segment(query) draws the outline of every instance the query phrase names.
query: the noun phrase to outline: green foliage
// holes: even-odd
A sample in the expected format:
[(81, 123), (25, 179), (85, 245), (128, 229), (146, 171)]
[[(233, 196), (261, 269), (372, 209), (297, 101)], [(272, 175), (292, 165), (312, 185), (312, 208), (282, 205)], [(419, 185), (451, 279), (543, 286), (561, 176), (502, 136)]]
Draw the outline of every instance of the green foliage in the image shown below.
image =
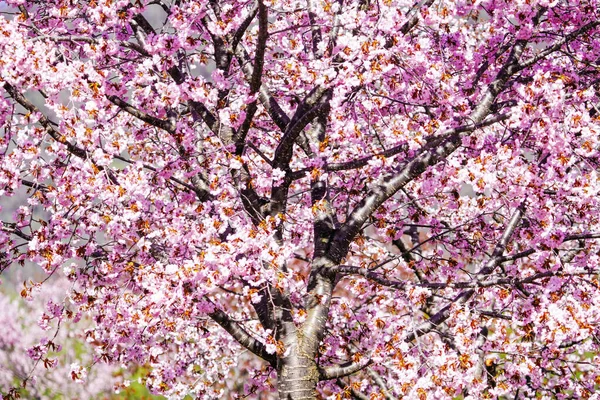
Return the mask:
[[(110, 397), (111, 400), (161, 400), (166, 398), (164, 397), (151, 394), (149, 390), (139, 381), (144, 381), (150, 371), (148, 367), (138, 367), (128, 379), (131, 383), (126, 387), (122, 387), (119, 393), (115, 394)], [(123, 375), (128, 375), (128, 371), (122, 371)]]

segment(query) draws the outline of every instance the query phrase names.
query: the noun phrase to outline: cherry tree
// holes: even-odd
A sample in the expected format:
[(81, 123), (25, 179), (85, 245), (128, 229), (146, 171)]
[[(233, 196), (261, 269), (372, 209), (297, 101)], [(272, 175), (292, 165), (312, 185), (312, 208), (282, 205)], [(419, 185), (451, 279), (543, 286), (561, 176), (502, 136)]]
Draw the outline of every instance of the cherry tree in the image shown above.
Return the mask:
[[(144, 382), (154, 392), (173, 398), (274, 397), (292, 399), (498, 398), (592, 398), (600, 385), (600, 307), (599, 256), (600, 4), (595, 0), (196, 0), (12, 0), (5, 3), (0, 25), (1, 140), (0, 191), (4, 199), (21, 199), (20, 206), (1, 223), (2, 269), (30, 262), (72, 281), (63, 303), (50, 318), (64, 321), (81, 312), (92, 316), (95, 325), (84, 333), (96, 356), (94, 362), (149, 365), (153, 370)], [(230, 385), (225, 377), (237, 370), (244, 388)], [(40, 282), (26, 282), (20, 294), (30, 297)], [(80, 380), (85, 365), (71, 374)]]

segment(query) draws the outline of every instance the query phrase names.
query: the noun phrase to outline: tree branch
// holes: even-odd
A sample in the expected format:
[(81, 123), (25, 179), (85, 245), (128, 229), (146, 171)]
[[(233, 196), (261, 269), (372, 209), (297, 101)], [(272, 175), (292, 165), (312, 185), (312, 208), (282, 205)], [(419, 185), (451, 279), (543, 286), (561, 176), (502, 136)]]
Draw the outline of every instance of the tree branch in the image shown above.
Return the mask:
[[(447, 288), (462, 289), (471, 289), (505, 285), (516, 286), (533, 283), (537, 280), (547, 277), (556, 276), (578, 276), (587, 275), (595, 272), (578, 273), (566, 274), (561, 271), (547, 271), (535, 274), (521, 279), (513, 278), (504, 278), (500, 277), (492, 279), (480, 279), (468, 282), (454, 282), (450, 283), (438, 282), (420, 282), (418, 283), (392, 280), (387, 278), (385, 274), (376, 272), (367, 268), (349, 265), (339, 265), (332, 268), (329, 272), (341, 274), (344, 276), (351, 275), (355, 275), (360, 276), (380, 285), (393, 289), (402, 290), (406, 290), (408, 286), (412, 286), (423, 287), (431, 289), (443, 289)], [(492, 258), (479, 273), (479, 275), (490, 275), (493, 271), (489, 266), (499, 264), (525, 257), (535, 253), (536, 249), (529, 249), (510, 256), (497, 256), (494, 264)], [(593, 239), (600, 238), (600, 234), (577, 234), (568, 236), (562, 241), (575, 240)], [(504, 236), (511, 230), (514, 231), (516, 212), (508, 226)], [(572, 250), (580, 251), (580, 248)], [(569, 262), (569, 260), (563, 260), (563, 262)]]
[(552, 45), (539, 52), (539, 53), (522, 62), (518, 64), (518, 71), (528, 67), (533, 65), (544, 58), (560, 49), (564, 45), (569, 42), (575, 39), (581, 35), (596, 27), (600, 25), (600, 21), (595, 20), (589, 23), (570, 33), (566, 35), (560, 40), (559, 40)]
[(419, 11), (424, 7), (428, 7), (433, 4), (434, 0), (425, 0), (420, 2), (410, 10), (407, 14), (408, 19), (401, 27), (399, 31), (405, 35), (415, 26), (416, 26), (419, 20)]
[(302, 106), (298, 106), (299, 109), (311, 104), (311, 108), (305, 112), (297, 111), (280, 141), (275, 151), (273, 162), (273, 167), (286, 172), (283, 182), (277, 185), (273, 185), (271, 193), (270, 212), (272, 216), (285, 211), (288, 192), (293, 179), (289, 166), (293, 153), (293, 146), (303, 129), (316, 118), (320, 119), (317, 123), (320, 130), (324, 131), (326, 127), (327, 119), (330, 108), (329, 102), (331, 91), (327, 90), (320, 90), (316, 88), (305, 99)]
[(515, 44), (508, 59), (498, 73), (496, 78), (489, 86), (483, 97), (475, 109), (470, 114), (469, 123), (460, 128), (451, 129), (447, 133), (428, 142), (417, 154), (413, 159), (403, 164), (393, 173), (385, 177), (382, 182), (377, 184), (369, 190), (367, 196), (362, 199), (347, 218), (347, 222), (338, 230), (332, 244), (331, 253), (332, 259), (338, 262), (345, 256), (351, 243), (366, 221), (377, 208), (407, 184), (422, 174), (427, 168), (436, 164), (450, 155), (461, 146), (463, 136), (477, 128), (478, 124), (482, 123), (490, 113), (490, 108), (497, 96), (503, 89), (508, 80), (516, 70), (518, 60), (524, 49), (526, 42), (518, 40)]
[[(361, 229), (365, 222), (377, 208), (407, 184), (422, 174), (427, 168), (436, 164), (454, 152), (462, 143), (462, 138), (465, 133), (470, 133), (482, 126), (487, 126), (509, 117), (503, 115), (495, 117), (490, 121), (480, 121), (449, 130), (444, 134), (429, 141), (414, 158), (398, 168), (396, 173), (391, 174), (384, 178), (383, 182), (370, 189), (367, 196), (356, 206), (341, 229), (337, 232), (332, 249), (332, 256), (337, 260), (343, 258), (351, 242)], [(485, 118), (479, 106), (472, 115), (475, 121), (479, 118)], [(486, 96), (485, 106), (487, 110), (492, 100)]]
[[(95, 44), (99, 43), (98, 39), (86, 36), (70, 35), (60, 36), (46, 35), (43, 35), (30, 39), (32, 42), (47, 40), (55, 42), (79, 42)], [(150, 55), (142, 46), (132, 42), (118, 41), (116, 42), (124, 47), (132, 49), (144, 56), (149, 57)]]
[(341, 379), (337, 379), (336, 381), (336, 385), (341, 388), (344, 392), (345, 393), (349, 392), (351, 396), (355, 399), (362, 400), (370, 400), (370, 397), (359, 391), (355, 390), (352, 386), (352, 384), (346, 385)]
[(38, 190), (41, 192), (46, 192), (48, 191), (48, 187), (46, 185), (39, 183), (33, 182), (23, 179), (21, 181), (21, 185), (29, 187), (33, 189)]
[[(262, 0), (258, 0), (258, 20), (259, 28), (252, 72), (249, 83), (250, 87), (250, 95), (254, 95), (259, 91), (261, 86), (264, 63), (264, 59), (266, 48), (266, 44), (268, 37), (268, 16), (267, 7), (263, 4)], [(255, 114), (257, 110), (257, 98), (247, 105), (245, 119), (235, 135), (234, 136), (234, 141), (236, 145), (236, 155), (242, 155), (244, 150), (246, 136), (250, 128)]]
[(322, 34), (320, 26), (316, 22), (315, 18), (315, 14), (313, 0), (307, 0), (308, 16), (311, 27), (312, 47), (312, 51), (315, 56), (319, 55), (318, 47), (322, 40)]
[(9, 83), (5, 81), (3, 87), (13, 99), (31, 113), (38, 113), (40, 117), (39, 120), (40, 125), (45, 128), (46, 132), (56, 141), (65, 145), (70, 153), (82, 159), (86, 159), (87, 155), (85, 150), (77, 146), (70, 143), (65, 136), (55, 129), (52, 123), (44, 114), (39, 111), (37, 107), (26, 98)]
[(208, 315), (232, 336), (242, 346), (261, 358), (268, 362), (273, 366), (276, 366), (277, 357), (273, 354), (268, 353), (266, 350), (266, 346), (250, 335), (244, 328), (234, 321), (224, 312), (217, 308), (217, 306), (208, 299), (204, 299), (214, 306), (214, 311)]
[(0, 224), (0, 230), (10, 234), (13, 234), (27, 241), (31, 241), (32, 240), (32, 236), (25, 233), (18, 229), (17, 228), (15, 223), (13, 223), (1, 221)]
[[(403, 143), (378, 153), (353, 160), (336, 163), (326, 163), (323, 167), (324, 170), (329, 172), (336, 171), (340, 171), (360, 168), (367, 165), (373, 158), (383, 157), (387, 158), (392, 157), (407, 150), (409, 146), (405, 143)], [(477, 129), (483, 128), (508, 119), (512, 116), (508, 113), (491, 117), (480, 123), (475, 125), (471, 124), (465, 125), (451, 129), (444, 133), (446, 135), (453, 133), (462, 133), (471, 132)], [(302, 179), (310, 169), (303, 169), (292, 172), (292, 180)], [(434, 140), (437, 138), (432, 138), (429, 140)]]
[[(261, 103), (273, 121), (283, 133), (285, 131), (290, 120), (286, 113), (283, 110), (265, 85), (261, 84), (258, 97)], [(253, 72), (250, 66), (250, 57), (243, 47), (238, 45), (234, 51), (239, 63), (241, 66), (247, 81), (251, 82)]]
[[(200, 118), (215, 135), (223, 140), (226, 145), (230, 144), (233, 133), (230, 127), (222, 125), (218, 119), (208, 110), (204, 104), (193, 100), (189, 100), (188, 104), (195, 119)], [(138, 14), (133, 19), (139, 28), (143, 30), (146, 35), (152, 35), (156, 33), (151, 25), (142, 14)], [(168, 73), (177, 84), (182, 84), (185, 78), (184, 75), (177, 66), (174, 66), (168, 70)], [(247, 27), (253, 17), (253, 14), (251, 19), (243, 24), (241, 25)], [(136, 32), (139, 30), (136, 26)]]
[(486, 266), (479, 271), (477, 275), (488, 275), (501, 263), (500, 261), (508, 243), (518, 225), (520, 224), (525, 211), (525, 203), (523, 200), (513, 214), (500, 239), (497, 243), (491, 256)]
[(329, 102), (331, 91), (318, 88), (312, 91), (298, 108), (288, 127), (285, 131), (275, 151), (273, 162), (275, 166), (285, 170), (291, 158), (293, 146), (302, 130), (319, 115), (327, 114), (329, 110)]
[(565, 237), (562, 242), (571, 241), (585, 239), (596, 239), (600, 238), (600, 233), (582, 233), (578, 234), (573, 234), (565, 236)]
[[(498, 259), (502, 256), (507, 244), (521, 220), (524, 212), (525, 203), (523, 200), (513, 214), (493, 252), (491, 257), (485, 267), (481, 269), (478, 275), (487, 275), (493, 271), (498, 264)], [(453, 303), (463, 303), (470, 299), (475, 293), (475, 289), (469, 289), (458, 294), (453, 301), (435, 314), (428, 320), (415, 329), (406, 337), (405, 341), (410, 341), (429, 332), (434, 329), (448, 318), (450, 309)]]
[[(106, 97), (114, 104), (131, 115), (146, 123), (166, 131), (172, 136), (175, 136), (176, 131), (176, 127), (174, 123), (154, 117), (132, 106), (115, 95), (110, 95)], [(204, 201), (210, 198), (210, 190), (205, 178), (200, 175), (202, 174), (195, 174), (190, 177), (193, 189), (200, 201)], [(178, 150), (182, 158), (185, 157), (185, 150), (181, 145), (180, 141), (176, 139), (178, 146)]]
[(370, 359), (366, 359), (359, 362), (351, 362), (340, 365), (336, 365), (324, 367), (319, 369), (319, 380), (328, 380), (340, 378), (351, 375), (362, 370), (372, 364), (374, 362)]
[[(203, 201), (209, 198), (210, 194), (207, 189), (202, 189), (202, 187), (198, 185), (189, 184), (179, 179), (171, 176), (168, 180), (181, 186), (185, 189), (189, 190), (195, 193), (199, 200)], [(114, 155), (113, 158), (130, 164), (134, 164), (134, 162), (122, 156)], [(147, 169), (154, 172), (160, 172), (157, 168), (147, 164), (142, 164), (143, 168)], [(202, 186), (204, 187), (204, 182), (202, 182)]]
[(157, 118), (148, 114), (144, 112), (124, 101), (115, 95), (108, 95), (107, 99), (120, 108), (138, 119), (151, 125), (166, 131), (171, 134), (171, 135), (175, 133), (176, 128), (171, 122)]
[(376, 385), (380, 388), (386, 400), (394, 400), (393, 396), (390, 394), (388, 389), (382, 377), (375, 371), (371, 368), (367, 368), (367, 372), (371, 377), (374, 381)]

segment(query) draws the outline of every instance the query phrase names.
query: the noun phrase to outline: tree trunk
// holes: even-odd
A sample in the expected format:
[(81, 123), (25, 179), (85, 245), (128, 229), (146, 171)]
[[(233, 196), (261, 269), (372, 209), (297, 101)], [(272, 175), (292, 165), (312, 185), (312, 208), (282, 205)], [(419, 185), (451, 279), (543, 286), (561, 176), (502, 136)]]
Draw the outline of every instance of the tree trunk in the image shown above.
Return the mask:
[(290, 349), (290, 353), (279, 359), (277, 369), (279, 398), (282, 400), (312, 400), (316, 399), (316, 389), (319, 379), (319, 375), (314, 355), (304, 346), (301, 339), (294, 335), (294, 345)]
[(315, 400), (317, 396), (316, 388), (319, 381), (319, 372), (317, 364), (317, 355), (319, 351), (319, 347), (326, 325), (333, 289), (333, 279), (325, 277), (321, 273), (322, 268), (334, 265), (330, 260), (318, 258), (313, 263), (313, 269), (312, 284), (309, 283), (309, 292), (306, 303), (307, 317), (301, 327), (296, 328), (293, 323), (285, 325), (282, 330), (282, 339), (285, 350), (284, 355), (277, 360), (278, 387), (279, 397), (282, 400)]

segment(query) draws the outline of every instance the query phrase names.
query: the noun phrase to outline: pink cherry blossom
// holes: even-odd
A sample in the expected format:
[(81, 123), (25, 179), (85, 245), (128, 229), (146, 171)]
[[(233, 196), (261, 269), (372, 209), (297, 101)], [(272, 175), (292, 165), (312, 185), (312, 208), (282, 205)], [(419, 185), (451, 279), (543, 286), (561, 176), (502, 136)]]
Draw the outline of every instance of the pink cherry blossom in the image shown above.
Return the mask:
[[(86, 386), (94, 376), (92, 366), (150, 368), (143, 382), (152, 392), (172, 398), (390, 399), (593, 398), (599, 390), (600, 302), (599, 260), (600, 5), (597, 0), (454, 0), (428, 0), (136, 1), (6, 1), (0, 15), (0, 155), (0, 271), (11, 277), (26, 266), (37, 263), (44, 273), (24, 277), (23, 287), (1, 286), (31, 302), (56, 279), (66, 283), (30, 317), (45, 333), (17, 349), (18, 320), (9, 320), (0, 341), (29, 362), (31, 378), (1, 380), (0, 395), (11, 398), (34, 382), (41, 388), (48, 377), (39, 370), (62, 371), (68, 384)], [(55, 346), (68, 347), (67, 327), (92, 354), (90, 360), (60, 360), (50, 356)]]

